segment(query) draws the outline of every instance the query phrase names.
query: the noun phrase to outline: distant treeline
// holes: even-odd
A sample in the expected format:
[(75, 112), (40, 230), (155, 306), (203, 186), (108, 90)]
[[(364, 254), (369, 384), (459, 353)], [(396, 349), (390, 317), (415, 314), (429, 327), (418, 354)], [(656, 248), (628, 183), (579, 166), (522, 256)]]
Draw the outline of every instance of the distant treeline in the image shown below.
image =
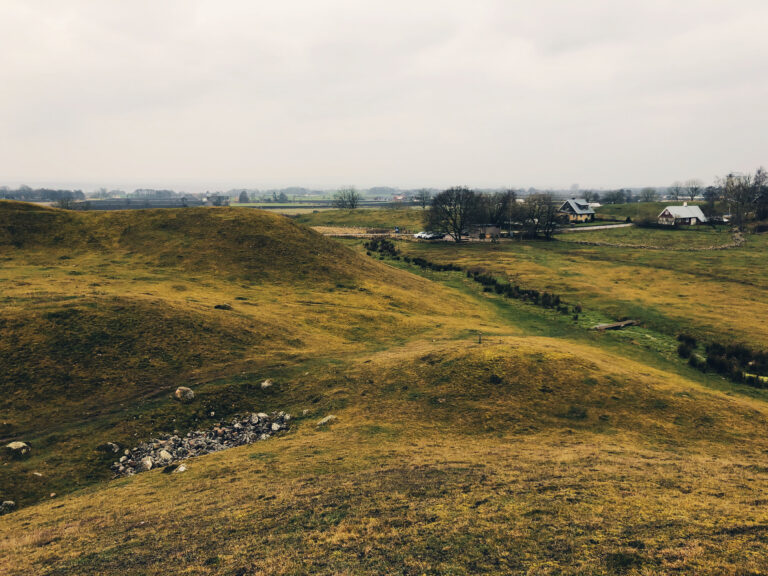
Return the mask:
[(85, 200), (85, 194), (80, 190), (72, 190), (50, 189), (44, 188), (34, 189), (28, 186), (22, 186), (17, 189), (10, 189), (7, 187), (0, 187), (0, 199), (5, 199), (36, 202), (56, 202), (78, 200)]

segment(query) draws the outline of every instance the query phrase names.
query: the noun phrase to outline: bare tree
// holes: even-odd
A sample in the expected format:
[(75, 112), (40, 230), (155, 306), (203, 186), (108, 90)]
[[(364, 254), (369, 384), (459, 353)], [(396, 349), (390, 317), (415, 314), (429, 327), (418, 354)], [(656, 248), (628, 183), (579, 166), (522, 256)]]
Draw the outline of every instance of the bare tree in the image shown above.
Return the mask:
[(424, 220), (427, 227), (431, 230), (448, 234), (457, 242), (461, 242), (467, 228), (476, 222), (478, 211), (478, 197), (475, 192), (465, 187), (453, 187), (438, 194), (432, 199), (429, 210), (425, 213)]
[(656, 189), (652, 187), (645, 187), (640, 192), (640, 197), (641, 201), (646, 202), (655, 202), (658, 196)]
[(701, 193), (703, 187), (703, 183), (697, 179), (690, 179), (685, 184), (685, 191), (692, 202), (695, 198)]
[(584, 190), (582, 193), (582, 197), (589, 203), (595, 201), (594, 199), (596, 194), (594, 191), (590, 190)]
[(359, 206), (360, 200), (360, 193), (353, 187), (346, 187), (338, 190), (334, 195), (334, 206), (338, 208), (347, 209), (355, 209)]
[(424, 209), (428, 206), (432, 197), (432, 193), (427, 189), (421, 189), (416, 192), (415, 197), (416, 202)]
[(547, 240), (551, 239), (559, 223), (558, 206), (551, 194), (545, 193), (534, 196), (528, 199), (533, 205), (537, 219), (538, 233), (541, 233)]
[(551, 194), (547, 193), (532, 194), (528, 196), (519, 211), (519, 217), (524, 229), (525, 235), (532, 238), (542, 235), (547, 239), (551, 239), (559, 223), (558, 205)]
[(671, 198), (675, 200), (679, 199), (683, 190), (683, 186), (681, 182), (675, 181), (668, 189), (668, 193)]
[(742, 231), (746, 222), (750, 212), (754, 206), (757, 198), (755, 185), (753, 177), (750, 175), (735, 174), (731, 173), (721, 180), (721, 184), (723, 191), (723, 197), (728, 204), (731, 216), (731, 224), (738, 229)]
[(755, 172), (754, 182), (756, 197), (756, 218), (760, 220), (768, 218), (768, 173), (762, 166)]
[(478, 208), (479, 212), (477, 220), (483, 224), (489, 224), (501, 227), (508, 219), (510, 204), (516, 202), (516, 192), (513, 190), (506, 190), (506, 191), (487, 194), (482, 194), (478, 196)]

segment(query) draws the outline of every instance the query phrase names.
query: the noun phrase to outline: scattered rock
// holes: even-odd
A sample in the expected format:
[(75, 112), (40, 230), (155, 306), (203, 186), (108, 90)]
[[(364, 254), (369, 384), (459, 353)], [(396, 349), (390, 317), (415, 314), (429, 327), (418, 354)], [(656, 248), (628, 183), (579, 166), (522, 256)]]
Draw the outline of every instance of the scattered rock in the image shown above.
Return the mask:
[(328, 415), (317, 422), (317, 426), (320, 427), (325, 426), (337, 420), (337, 417), (334, 415)]
[(35, 471), (32, 474), (38, 477), (43, 477), (43, 474), (39, 472)]
[(0, 515), (2, 515), (12, 511), (16, 506), (15, 502), (11, 500), (5, 500), (7, 501), (3, 501), (0, 505)]
[(178, 466), (174, 472), (175, 473), (182, 473), (186, 471), (187, 469), (187, 467), (183, 464), (182, 464)]
[(194, 391), (187, 387), (181, 386), (176, 389), (174, 394), (174, 398), (179, 401), (183, 403), (189, 403), (194, 399), (195, 395)]
[(267, 379), (262, 382), (260, 386), (262, 390), (265, 390), (273, 386), (273, 382), (271, 379)]
[(263, 413), (253, 413), (233, 420), (228, 424), (220, 424), (204, 431), (199, 430), (188, 432), (185, 436), (167, 435), (138, 445), (121, 457), (119, 461), (114, 462), (111, 468), (116, 476), (128, 476), (157, 467), (163, 467), (163, 473), (174, 473), (186, 471), (186, 466), (176, 464), (181, 460), (263, 440), (289, 429), (290, 414), (279, 412), (270, 415)]
[(118, 453), (120, 450), (120, 446), (113, 442), (107, 442), (102, 444), (97, 447), (98, 450), (107, 453)]
[(51, 492), (53, 493), (50, 493), (50, 498), (52, 498), (56, 497), (57, 494), (55, 492)]
[(232, 306), (228, 304), (218, 304), (214, 306), (214, 309), (223, 310), (232, 310)]
[(5, 446), (7, 452), (14, 458), (20, 459), (29, 456), (31, 452), (31, 448), (25, 442), (15, 441), (10, 443)]

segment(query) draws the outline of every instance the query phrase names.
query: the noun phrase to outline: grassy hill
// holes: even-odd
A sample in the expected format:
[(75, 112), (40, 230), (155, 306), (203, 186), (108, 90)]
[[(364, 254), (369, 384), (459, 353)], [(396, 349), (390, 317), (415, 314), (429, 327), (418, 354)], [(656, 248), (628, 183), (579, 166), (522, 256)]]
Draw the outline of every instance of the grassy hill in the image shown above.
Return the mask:
[[(0, 391), (9, 404), (0, 421), (0, 438), (6, 441), (21, 439), (34, 445), (33, 459), (0, 467), (1, 496), (26, 504), (52, 492), (61, 493), (110, 475), (103, 456), (95, 447), (111, 439), (127, 445), (133, 437), (213, 420), (202, 407), (179, 418), (168, 395), (179, 385), (191, 385), (199, 391), (212, 382), (221, 382), (236, 377), (254, 386), (254, 380), (268, 377), (273, 366), (298, 365), (317, 357), (336, 356), (404, 341), (425, 332), (440, 334), (450, 330), (451, 319), (441, 322), (444, 309), (467, 309), (458, 297), (440, 293), (426, 303), (418, 296), (427, 283), (354, 252), (280, 216), (253, 210), (204, 209), (102, 213), (73, 213), (6, 202), (0, 204), (0, 237), (4, 246), (0, 282), (3, 307), (0, 316), (0, 363), (5, 369)], [(240, 400), (213, 410), (220, 417), (246, 406)], [(19, 470), (44, 472), (45, 481), (31, 483)], [(260, 410), (258, 396), (245, 404)], [(71, 450), (72, 455), (62, 460), (55, 455)]]
[(402, 208), (398, 209), (386, 208), (372, 209), (364, 208), (352, 209), (354, 210), (344, 209), (326, 210), (296, 216), (294, 221), (310, 226), (354, 227), (359, 228), (376, 228), (393, 229), (397, 226), (404, 230), (417, 232), (423, 229), (422, 219), (424, 211), (420, 208)]
[[(692, 299), (669, 305), (685, 279), (712, 305), (685, 325), (706, 334), (723, 330), (756, 336), (760, 322), (744, 321), (742, 330), (722, 311), (739, 291), (728, 271), (748, 270), (742, 281), (755, 305), (764, 306), (761, 241), (750, 239), (745, 250), (699, 253), (678, 271), (668, 253), (573, 245), (565, 242), (458, 246), (400, 243), (403, 252), (506, 275), (527, 285), (558, 291), (585, 306), (580, 319), (494, 295), (459, 272), (428, 272), (408, 263), (367, 257), (359, 242), (334, 243), (287, 219), (255, 210), (201, 209), (79, 214), (0, 203), (2, 311), (0, 315), (0, 364), (7, 370), (0, 389), (10, 408), (1, 416), (4, 438), (29, 441), (34, 451), (30, 460), (0, 462), (0, 499), (17, 499), (22, 509), (0, 517), (0, 574), (380, 574), (757, 574), (765, 572), (768, 424), (766, 393), (690, 369), (674, 354), (674, 329), (693, 309)], [(97, 449), (108, 440), (129, 447), (160, 433), (207, 428), (242, 412), (286, 410), (295, 416), (291, 431), (283, 436), (187, 461), (182, 475), (157, 470), (109, 481), (112, 455)], [(613, 334), (598, 334), (588, 328), (599, 319), (626, 310), (643, 314), (648, 325)], [(197, 396), (191, 404), (177, 404), (169, 396), (180, 383), (193, 387)], [(249, 249), (243, 238), (260, 238), (260, 250)], [(319, 428), (316, 421), (332, 413), (338, 420)], [(724, 276), (702, 276), (716, 264)], [(264, 391), (259, 383), (267, 377), (275, 384)]]
[[(503, 338), (490, 345), (416, 342), (394, 351), (362, 356), (341, 372), (321, 368), (284, 382), (279, 391), (281, 403), (294, 412), (310, 409), (288, 436), (189, 461), (189, 470), (180, 476), (151, 472), (35, 506), (0, 519), (0, 565), (6, 574), (167, 573), (170, 566), (198, 574), (395, 573), (461, 574), (521, 572), (537, 567), (538, 573), (666, 573), (737, 574), (744, 565), (765, 568), (760, 552), (765, 521), (765, 468), (759, 464), (765, 446), (766, 414), (764, 403), (710, 391), (693, 382), (607, 354), (598, 349), (543, 339)], [(320, 430), (314, 421), (332, 411), (338, 423)], [(10, 530), (23, 523), (24, 532)]]

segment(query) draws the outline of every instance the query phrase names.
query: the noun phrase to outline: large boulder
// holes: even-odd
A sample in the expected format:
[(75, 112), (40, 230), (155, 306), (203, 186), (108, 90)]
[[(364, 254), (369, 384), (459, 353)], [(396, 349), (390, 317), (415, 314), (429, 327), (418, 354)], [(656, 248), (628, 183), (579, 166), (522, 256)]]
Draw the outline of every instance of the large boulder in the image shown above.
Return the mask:
[(174, 398), (179, 401), (183, 403), (189, 403), (194, 399), (195, 395), (194, 391), (187, 387), (181, 386), (176, 389), (174, 394)]
[(271, 379), (267, 379), (262, 382), (260, 386), (262, 390), (265, 390), (273, 386), (273, 382)]
[(1, 502), (0, 505), (0, 515), (6, 514), (14, 509), (16, 505), (14, 501), (8, 500)]
[(19, 459), (27, 457), (31, 454), (31, 449), (29, 445), (23, 442), (19, 441), (15, 441), (10, 443), (5, 446), (6, 452), (14, 458)]

